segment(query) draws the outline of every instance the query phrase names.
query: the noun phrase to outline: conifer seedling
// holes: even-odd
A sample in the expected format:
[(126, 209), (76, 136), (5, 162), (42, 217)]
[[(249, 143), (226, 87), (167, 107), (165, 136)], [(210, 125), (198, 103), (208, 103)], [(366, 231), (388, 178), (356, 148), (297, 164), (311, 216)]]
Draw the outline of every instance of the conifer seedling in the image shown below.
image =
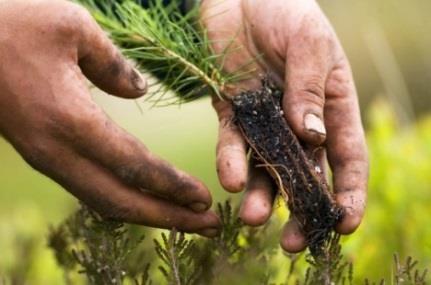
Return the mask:
[(160, 0), (153, 1), (149, 9), (142, 8), (137, 2), (130, 0), (121, 1), (107, 0), (78, 0), (87, 7), (97, 21), (106, 31), (127, 57), (133, 59), (141, 70), (157, 78), (160, 84), (150, 93), (149, 100), (156, 106), (185, 103), (206, 95), (217, 96), (223, 100), (231, 100), (234, 110), (234, 122), (238, 125), (251, 148), (252, 155), (263, 164), (276, 183), (291, 212), (299, 222), (302, 231), (306, 238), (312, 255), (316, 257), (324, 255), (335, 224), (342, 218), (343, 212), (335, 203), (324, 176), (318, 168), (314, 159), (306, 154), (301, 143), (294, 134), (285, 120), (280, 107), (282, 90), (271, 82), (271, 78), (263, 75), (262, 85), (261, 89), (245, 91), (232, 98), (227, 96), (224, 91), (231, 85), (251, 75), (247, 65), (232, 73), (223, 73), (223, 67), (228, 51), (216, 55), (211, 48), (211, 43), (204, 30), (199, 26), (197, 8), (183, 16), (174, 0), (169, 6), (164, 6)]

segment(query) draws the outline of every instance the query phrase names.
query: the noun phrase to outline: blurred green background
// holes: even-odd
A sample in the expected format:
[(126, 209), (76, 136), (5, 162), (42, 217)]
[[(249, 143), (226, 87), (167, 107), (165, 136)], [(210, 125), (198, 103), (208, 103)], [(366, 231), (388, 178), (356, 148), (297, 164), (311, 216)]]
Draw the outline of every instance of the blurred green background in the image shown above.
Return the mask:
[[(344, 250), (347, 256), (354, 261), (358, 280), (368, 277), (374, 280), (390, 275), (392, 254), (397, 252), (404, 256), (411, 255), (420, 261), (421, 267), (431, 267), (431, 174), (431, 79), (431, 20), (428, 14), (431, 9), (431, 2), (426, 0), (399, 1), (387, 0), (376, 1), (322, 0), (321, 5), (334, 25), (351, 61), (359, 93), (370, 152), (371, 171), (367, 214), (361, 227), (356, 233), (344, 239)], [(53, 255), (46, 246), (46, 237), (50, 224), (57, 224), (76, 208), (77, 202), (68, 194), (48, 179), (37, 173), (27, 166), (8, 143), (0, 138), (0, 276), (18, 273), (30, 284), (62, 284), (62, 273), (57, 269)], [(142, 114), (134, 101), (123, 100), (95, 92), (95, 99), (115, 121), (142, 140), (154, 152), (203, 180), (213, 192), (216, 201), (221, 201), (227, 197), (217, 182), (215, 168), (215, 146), (217, 134), (217, 120), (208, 98), (182, 106), (150, 109), (148, 105), (139, 100), (143, 110)]]

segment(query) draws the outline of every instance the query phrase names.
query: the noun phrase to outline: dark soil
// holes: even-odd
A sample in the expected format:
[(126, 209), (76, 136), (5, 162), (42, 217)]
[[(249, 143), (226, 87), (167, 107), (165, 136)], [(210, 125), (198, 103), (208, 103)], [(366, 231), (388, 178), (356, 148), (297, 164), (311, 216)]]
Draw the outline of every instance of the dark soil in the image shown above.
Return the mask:
[(294, 134), (285, 119), (280, 104), (283, 92), (267, 79), (262, 79), (262, 89), (244, 92), (233, 99), (234, 113), (234, 119), (251, 146), (253, 154), (267, 169), (280, 189), (282, 196), (286, 198), (288, 207), (291, 213), (299, 222), (301, 229), (307, 240), (310, 251), (313, 256), (319, 256), (322, 252), (326, 243), (330, 237), (334, 227), (343, 215), (342, 209), (336, 205), (332, 194), (322, 172), (313, 158), (308, 156), (300, 142)]

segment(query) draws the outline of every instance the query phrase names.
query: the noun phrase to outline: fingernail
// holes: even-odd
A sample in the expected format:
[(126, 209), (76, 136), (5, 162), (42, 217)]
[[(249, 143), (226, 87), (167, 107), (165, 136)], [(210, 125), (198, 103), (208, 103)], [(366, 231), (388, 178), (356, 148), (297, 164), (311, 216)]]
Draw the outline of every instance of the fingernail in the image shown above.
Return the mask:
[(134, 87), (142, 93), (146, 93), (147, 89), (147, 84), (145, 79), (144, 78), (136, 68), (134, 68), (133, 71), (133, 83)]
[(198, 212), (202, 212), (207, 210), (208, 208), (207, 204), (198, 202), (199, 203), (194, 203), (189, 206), (193, 211)]
[(218, 235), (219, 233), (219, 229), (215, 228), (210, 228), (203, 230), (199, 232), (199, 234), (207, 237), (214, 237)]
[(305, 116), (304, 122), (306, 130), (309, 131), (317, 133), (321, 135), (326, 135), (326, 130), (324, 125), (322, 121), (319, 117), (314, 114), (312, 114), (310, 113)]

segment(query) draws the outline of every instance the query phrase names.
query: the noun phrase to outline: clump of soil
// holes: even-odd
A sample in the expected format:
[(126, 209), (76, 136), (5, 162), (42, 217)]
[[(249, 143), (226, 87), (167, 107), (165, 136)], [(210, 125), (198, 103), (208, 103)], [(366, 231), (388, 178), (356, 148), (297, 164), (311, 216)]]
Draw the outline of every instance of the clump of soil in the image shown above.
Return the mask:
[(313, 158), (308, 156), (300, 142), (286, 122), (281, 108), (282, 90), (278, 88), (267, 78), (263, 78), (261, 90), (247, 91), (233, 98), (234, 118), (235, 122), (240, 128), (251, 147), (255, 157), (264, 165), (279, 187), (282, 195), (287, 201), (288, 207), (291, 213), (299, 222), (301, 229), (307, 240), (310, 251), (313, 256), (319, 256), (324, 249), (325, 244), (330, 238), (333, 228), (343, 215), (342, 209), (336, 205), (334, 198), (325, 179), (324, 175)]

